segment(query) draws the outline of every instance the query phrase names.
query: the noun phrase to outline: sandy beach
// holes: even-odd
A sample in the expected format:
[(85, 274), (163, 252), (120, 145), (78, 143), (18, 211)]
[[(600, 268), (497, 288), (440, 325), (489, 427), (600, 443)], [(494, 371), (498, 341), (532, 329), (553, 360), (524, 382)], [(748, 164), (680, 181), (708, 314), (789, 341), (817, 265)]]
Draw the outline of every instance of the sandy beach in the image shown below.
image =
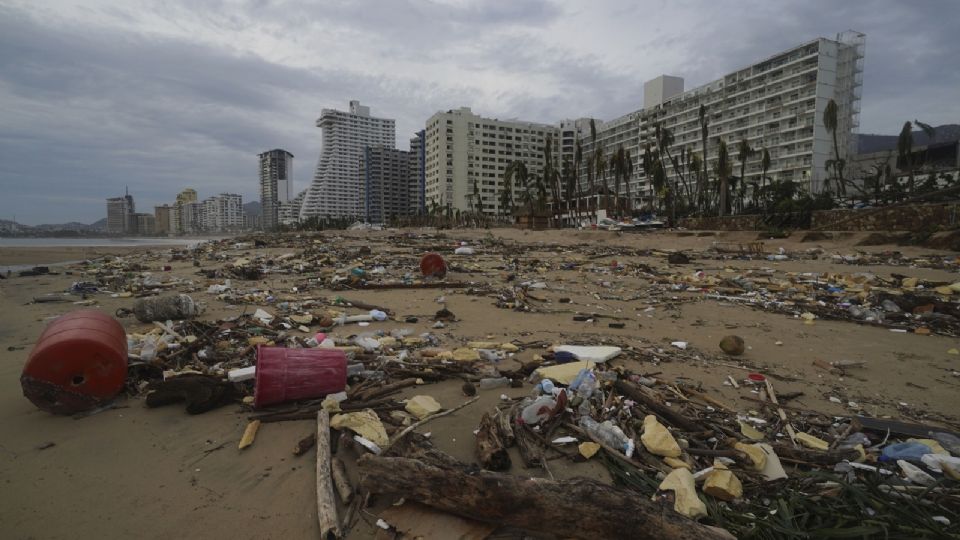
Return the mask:
[[(36, 338), (49, 320), (77, 308), (70, 303), (31, 303), (33, 297), (65, 290), (73, 282), (90, 278), (82, 264), (53, 268), (57, 274), (0, 280), (0, 421), (5, 435), (0, 442), (0, 518), (5, 538), (318, 538), (313, 454), (294, 458), (290, 449), (315, 428), (315, 421), (278, 422), (262, 426), (254, 445), (242, 452), (236, 447), (250, 413), (233, 404), (201, 415), (188, 416), (179, 405), (147, 410), (141, 398), (121, 399), (119, 407), (83, 419), (55, 416), (37, 409), (22, 394), (19, 377)], [(755, 408), (747, 391), (725, 384), (729, 375), (739, 379), (754, 369), (779, 374), (778, 392), (804, 392), (790, 405), (840, 416), (852, 414), (847, 402), (856, 402), (866, 414), (909, 420), (925, 413), (957, 424), (960, 357), (947, 352), (960, 344), (949, 336), (891, 332), (886, 328), (837, 320), (818, 320), (810, 326), (798, 318), (677, 291), (675, 299), (654, 305), (644, 299), (647, 281), (584, 271), (550, 269), (517, 276), (517, 280), (543, 280), (549, 287), (536, 293), (557, 309), (560, 297), (570, 298), (570, 309), (612, 314), (629, 319), (622, 330), (603, 322), (574, 321), (569, 313), (528, 313), (497, 308), (491, 298), (450, 290), (350, 291), (350, 298), (395, 309), (399, 319), (376, 324), (377, 331), (408, 327), (416, 333), (435, 332), (447, 345), (475, 340), (562, 343), (574, 340), (669, 349), (672, 341), (685, 340), (691, 349), (715, 352), (722, 336), (735, 333), (746, 340), (745, 369), (732, 361), (665, 361), (655, 365), (629, 360), (628, 368), (670, 380), (683, 378), (702, 383), (703, 391), (746, 414)], [(818, 247), (826, 255), (816, 259), (792, 257), (785, 261), (697, 259), (717, 242), (742, 243), (756, 240), (756, 233), (613, 233), (602, 231), (445, 231), (446, 256), (456, 264), (447, 279), (499, 283), (503, 258), (482, 253), (457, 259), (450, 254), (457, 242), (495, 239), (518, 246), (517, 258), (548, 263), (573, 257), (585, 247), (609, 247), (609, 254), (587, 262), (607, 266), (615, 262), (668, 268), (663, 256), (617, 256), (617, 249), (687, 250), (695, 262), (669, 268), (670, 272), (721, 275), (765, 267), (781, 272), (871, 273), (888, 279), (892, 273), (947, 283), (958, 279), (952, 270), (884, 264), (856, 265), (838, 263), (828, 255), (899, 253), (907, 257), (956, 257), (955, 253), (896, 246), (855, 246), (866, 235), (850, 233), (822, 242), (801, 242), (798, 237), (765, 240), (765, 251), (801, 254)], [(53, 262), (116, 255), (138, 259), (152, 274), (193, 280), (192, 295), (207, 305), (201, 319), (211, 321), (252, 311), (258, 306), (226, 304), (205, 291), (209, 285), (223, 281), (200, 276), (191, 259), (171, 261), (171, 247), (152, 248), (1, 248), (0, 265)], [(529, 395), (532, 385), (481, 392), (478, 402), (424, 426), (438, 448), (465, 462), (474, 464), (474, 434), (480, 415), (497, 404), (501, 392), (513, 397)], [(371, 257), (416, 259), (422, 252), (411, 247), (389, 247), (400, 231), (330, 232), (316, 245), (371, 246)], [(429, 393), (448, 409), (466, 401), (457, 379), (402, 390), (400, 397)], [(549, 470), (558, 479), (582, 476), (609, 481), (607, 470), (596, 460), (577, 464), (558, 459)], [(813, 366), (816, 359), (862, 361), (866, 366), (841, 377)], [(387, 504), (378, 500), (348, 538), (375, 538), (376, 512)], [(430, 320), (440, 295), (459, 320), (437, 331)], [(132, 305), (133, 299), (96, 294), (96, 308), (110, 314)], [(258, 286), (287, 293), (298, 281), (288, 275), (268, 275)], [(228, 252), (227, 259), (267, 252), (276, 255), (300, 249), (277, 246)], [(544, 352), (542, 347), (524, 347), (508, 364), (515, 367)], [(128, 333), (152, 329), (130, 316), (120, 319)], [(547, 473), (514, 465), (513, 474), (541, 476)], [(222, 261), (203, 259), (199, 269), (220, 267)], [(617, 294), (604, 293), (613, 279)], [(317, 290), (315, 296), (343, 294)], [(416, 315), (417, 324), (402, 321)]]

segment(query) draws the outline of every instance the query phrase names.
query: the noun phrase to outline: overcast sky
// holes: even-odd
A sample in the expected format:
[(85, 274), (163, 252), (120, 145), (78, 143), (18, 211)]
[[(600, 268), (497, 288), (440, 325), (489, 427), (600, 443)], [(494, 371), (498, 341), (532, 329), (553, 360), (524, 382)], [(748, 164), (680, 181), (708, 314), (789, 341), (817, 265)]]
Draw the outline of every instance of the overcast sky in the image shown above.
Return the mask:
[(779, 1), (761, 0), (699, 1), (397, 0), (363, 1), (188, 0), (140, 1), (0, 0), (0, 218), (28, 224), (94, 221), (105, 216), (105, 197), (120, 195), (127, 185), (141, 212), (172, 199), (184, 187), (196, 187), (202, 198), (223, 191), (241, 193), (246, 201), (257, 199), (257, 153), (280, 146), (294, 153), (295, 192), (308, 186), (322, 141), (314, 122), (323, 108), (345, 109), (350, 98), (370, 106), (374, 115), (396, 119), (398, 148), (407, 149), (409, 138), (435, 111), (465, 106), (487, 116), (553, 123), (562, 118), (588, 116), (609, 119), (641, 107), (643, 81), (664, 73), (684, 77), (688, 89), (794, 45), (851, 28), (868, 34), (860, 132), (896, 134), (904, 121), (916, 118), (934, 124), (960, 122), (960, 38), (960, 4), (956, 1)]

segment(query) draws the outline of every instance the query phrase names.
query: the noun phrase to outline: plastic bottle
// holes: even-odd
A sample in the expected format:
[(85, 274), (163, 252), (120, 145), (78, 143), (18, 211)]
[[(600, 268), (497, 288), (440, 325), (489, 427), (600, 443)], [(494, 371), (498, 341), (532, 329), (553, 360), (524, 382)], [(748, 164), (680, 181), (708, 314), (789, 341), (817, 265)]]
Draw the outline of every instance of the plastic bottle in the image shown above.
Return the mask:
[(571, 383), (568, 386), (569, 390), (575, 392), (577, 391), (580, 385), (586, 377), (589, 370), (583, 367), (578, 373)]
[(525, 407), (521, 413), (521, 420), (524, 424), (531, 425), (536, 425), (549, 418), (552, 411), (556, 406), (556, 401), (551, 397), (545, 396), (541, 396)]
[(537, 390), (543, 394), (548, 395), (552, 395), (553, 391), (555, 387), (553, 383), (550, 379), (544, 379), (539, 382), (537, 386)]
[(585, 401), (593, 394), (597, 387), (597, 382), (595, 374), (591, 371), (588, 371), (584, 376), (582, 380), (576, 389), (576, 395), (580, 397)]
[(153, 337), (147, 335), (144, 339), (143, 346), (140, 353), (140, 357), (141, 361), (146, 362), (150, 362), (154, 360), (156, 356), (156, 349), (157, 351), (156, 343)]
[(913, 442), (906, 443), (898, 443), (889, 445), (883, 448), (879, 461), (886, 462), (901, 460), (920, 461), (923, 455), (932, 453), (931, 448), (925, 444)]
[(490, 389), (504, 387), (509, 386), (511, 383), (510, 379), (506, 377), (499, 377), (497, 378), (482, 378), (479, 383), (479, 387), (482, 389)]
[(620, 428), (609, 421), (599, 423), (589, 416), (582, 416), (579, 422), (581, 426), (592, 437), (606, 445), (621, 451), (628, 457), (632, 457), (635, 447), (634, 441), (626, 436), (626, 435)]

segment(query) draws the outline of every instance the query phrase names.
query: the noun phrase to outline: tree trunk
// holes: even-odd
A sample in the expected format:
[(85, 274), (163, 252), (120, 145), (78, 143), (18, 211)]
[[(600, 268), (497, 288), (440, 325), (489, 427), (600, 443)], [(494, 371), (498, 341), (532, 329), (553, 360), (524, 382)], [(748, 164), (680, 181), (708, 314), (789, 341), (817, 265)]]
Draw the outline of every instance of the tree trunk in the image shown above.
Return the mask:
[(476, 436), (476, 454), (481, 467), (488, 470), (497, 471), (501, 471), (508, 470), (511, 465), (511, 461), (504, 444), (499, 435), (497, 427), (489, 413), (485, 412), (482, 417), (479, 426), (479, 430)]
[(409, 458), (389, 458), (365, 455), (358, 461), (362, 487), (374, 493), (391, 494), (420, 502), (438, 509), (471, 519), (553, 534), (563, 538), (619, 538), (681, 540), (726, 540), (732, 537), (725, 531), (708, 527), (677, 514), (671, 508), (662, 506), (635, 492), (608, 486), (593, 480), (581, 479), (559, 482), (536, 478), (520, 478), (508, 474), (484, 471), (474, 472), (442, 469)]

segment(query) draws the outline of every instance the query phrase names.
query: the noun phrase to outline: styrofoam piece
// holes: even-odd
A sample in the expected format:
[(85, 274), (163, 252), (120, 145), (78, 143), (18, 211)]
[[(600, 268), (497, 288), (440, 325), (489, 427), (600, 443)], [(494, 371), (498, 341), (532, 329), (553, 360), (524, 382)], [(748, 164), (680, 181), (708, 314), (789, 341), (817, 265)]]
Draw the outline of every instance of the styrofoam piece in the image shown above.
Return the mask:
[(228, 380), (231, 382), (241, 382), (255, 378), (256, 366), (247, 367), (230, 370), (228, 373)]
[(619, 355), (622, 351), (621, 347), (609, 346), (585, 346), (562, 345), (554, 347), (554, 351), (567, 352), (571, 354), (581, 361), (590, 361), (600, 363), (611, 359)]

